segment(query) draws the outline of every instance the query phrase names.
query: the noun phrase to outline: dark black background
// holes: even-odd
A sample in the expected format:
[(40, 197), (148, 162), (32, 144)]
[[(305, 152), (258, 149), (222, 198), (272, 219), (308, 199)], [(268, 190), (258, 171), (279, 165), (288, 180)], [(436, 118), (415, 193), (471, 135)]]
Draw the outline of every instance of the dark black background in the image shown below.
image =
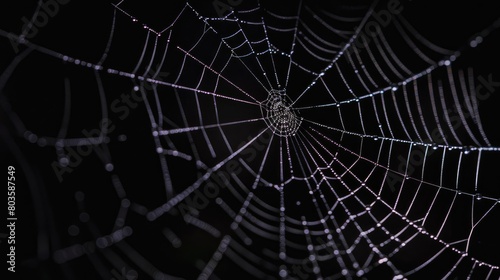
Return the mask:
[[(20, 130), (9, 111), (16, 112), (27, 129), (38, 135), (56, 136), (62, 121), (64, 102), (64, 77), (70, 79), (72, 88), (71, 96), (73, 104), (67, 138), (79, 137), (82, 129), (94, 129), (101, 118), (94, 73), (71, 64), (61, 65), (60, 61), (35, 51), (24, 58), (1, 93), (0, 130), (2, 168), (12, 165), (16, 167), (17, 205), (18, 209), (17, 246), (17, 266), (19, 279), (110, 279), (112, 266), (98, 256), (96, 263), (104, 266), (96, 269), (89, 259), (82, 258), (65, 265), (54, 264), (53, 254), (57, 249), (93, 240), (93, 228), (101, 235), (109, 233), (120, 203), (111, 182), (112, 176), (102, 168), (109, 159), (102, 160), (94, 153), (84, 159), (83, 163), (59, 184), (50, 165), (57, 158), (53, 147), (40, 147), (27, 141), (25, 131)], [(144, 106), (140, 105), (123, 122), (115, 113), (109, 116), (116, 128), (109, 136), (109, 153), (129, 198), (152, 209), (165, 202), (163, 179), (151, 135), (151, 125)], [(98, 62), (107, 43), (114, 7), (105, 1), (73, 1), (61, 7), (61, 11), (44, 26), (31, 41), (39, 46), (89, 62)], [(469, 38), (498, 19), (498, 11), (490, 1), (471, 1), (467, 3), (452, 1), (401, 1), (404, 15), (428, 40), (440, 46), (455, 50), (467, 45)], [(188, 242), (177, 256), (164, 244), (157, 242), (164, 224), (184, 223), (179, 216), (171, 216), (154, 223), (145, 222), (142, 217), (130, 215), (127, 221), (137, 229), (130, 241), (137, 250), (163, 271), (192, 280), (200, 273), (194, 262), (198, 258), (208, 260), (220, 241), (215, 238), (208, 238), (181, 226), (179, 232)], [(132, 70), (143, 47), (145, 35), (140, 24), (125, 21), (119, 14), (115, 36), (126, 39), (112, 46), (111, 54), (105, 65), (117, 69)], [(466, 50), (455, 65), (462, 68), (472, 67), (476, 75), (500, 77), (498, 67), (499, 31), (496, 31), (477, 48)], [(167, 6), (160, 1), (127, 1), (122, 7), (155, 30), (160, 30), (175, 19), (184, 5), (184, 1), (169, 1)], [(22, 18), (31, 16), (36, 6), (35, 2), (19, 1), (15, 3), (4, 3), (0, 12), (0, 29), (6, 32), (19, 33), (23, 23)], [(500, 146), (500, 137), (498, 133), (499, 103), (498, 93), (494, 92), (489, 100), (479, 103), (484, 127), (493, 146)], [(490, 263), (500, 266), (498, 231), (482, 228), (474, 252)], [(481, 182), (484, 187), (483, 194), (492, 197), (500, 197), (498, 185), (498, 153), (484, 155), (484, 173), (490, 174)], [(128, 93), (134, 84), (129, 78), (102, 74), (108, 102)], [(183, 166), (172, 160), (171, 173), (176, 179), (175, 191), (180, 192), (187, 183), (193, 181), (197, 174), (193, 166)], [(422, 240), (415, 240), (414, 258), (395, 260), (402, 269), (410, 269), (423, 258), (429, 258), (424, 248), (432, 243)], [(219, 266), (216, 274), (223, 279), (246, 279), (251, 277), (229, 263)], [(77, 237), (69, 237), (66, 230), (70, 225), (79, 223), (78, 218), (83, 211), (90, 215), (92, 224)], [(5, 69), (16, 57), (9, 40), (3, 36), (0, 42), (2, 52), (1, 69)], [(181, 26), (173, 43), (189, 45), (199, 30)], [(237, 144), (264, 127), (258, 125), (235, 129), (233, 142)], [(205, 15), (216, 15), (211, 1), (192, 1), (191, 5)], [(263, 5), (272, 10), (293, 12), (296, 5), (281, 1), (273, 3), (263, 1)], [(330, 5), (317, 1), (302, 1), (314, 10), (333, 10), (345, 3)], [(451, 266), (452, 261), (444, 259), (429, 266), (441, 277)], [(212, 217), (212, 225), (230, 234), (228, 217), (217, 219)], [(255, 195), (276, 202), (276, 192), (258, 189)], [(164, 67), (170, 74), (166, 81), (173, 81), (179, 68), (173, 63)], [(498, 207), (483, 224), (494, 226), (498, 221)], [(77, 204), (74, 196), (77, 191), (85, 191), (85, 203)], [(239, 8), (254, 7), (254, 1), (244, 0)], [(252, 88), (243, 77), (235, 76), (237, 83)], [(309, 77), (294, 76), (298, 83), (309, 83)], [(219, 215), (218, 211), (210, 208), (203, 215)], [(306, 112), (305, 118), (321, 118), (313, 112)], [(165, 99), (165, 107), (175, 109), (176, 105)], [(254, 247), (255, 251), (268, 245), (264, 241)], [(127, 142), (117, 141), (121, 134), (127, 135)], [(458, 271), (456, 277), (465, 279), (464, 271)], [(449, 171), (447, 180), (454, 181), (454, 173)], [(252, 111), (245, 117), (258, 116), (258, 111)], [(163, 93), (174, 94), (172, 89), (162, 89)], [(366, 5), (362, 0), (348, 5)], [(359, 118), (354, 112), (351, 117), (347, 111), (346, 118)], [(5, 243), (2, 239), (1, 254), (5, 252)], [(231, 108), (240, 114), (245, 108)], [(298, 191), (292, 202), (304, 194)], [(441, 211), (448, 211), (446, 203)], [(277, 247), (270, 247), (270, 251), (277, 251)], [(356, 150), (357, 144), (353, 143), (351, 148)], [(430, 269), (424, 273), (434, 275)], [(100, 275), (96, 270), (107, 271)], [(470, 214), (463, 212), (466, 220)], [(376, 272), (386, 276), (384, 271)], [(140, 279), (148, 279), (141, 274)], [(462, 223), (457, 221), (458, 229)]]

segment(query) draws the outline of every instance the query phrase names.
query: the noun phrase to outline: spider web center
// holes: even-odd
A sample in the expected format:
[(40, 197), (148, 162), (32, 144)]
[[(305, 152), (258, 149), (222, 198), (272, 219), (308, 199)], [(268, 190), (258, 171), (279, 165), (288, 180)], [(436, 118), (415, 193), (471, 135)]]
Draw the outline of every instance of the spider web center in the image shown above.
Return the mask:
[(284, 90), (271, 90), (267, 99), (261, 103), (261, 111), (265, 121), (269, 128), (272, 130), (275, 135), (282, 137), (286, 137), (295, 135), (300, 127), (303, 119), (298, 116), (298, 112), (290, 106), (292, 102), (286, 94)]

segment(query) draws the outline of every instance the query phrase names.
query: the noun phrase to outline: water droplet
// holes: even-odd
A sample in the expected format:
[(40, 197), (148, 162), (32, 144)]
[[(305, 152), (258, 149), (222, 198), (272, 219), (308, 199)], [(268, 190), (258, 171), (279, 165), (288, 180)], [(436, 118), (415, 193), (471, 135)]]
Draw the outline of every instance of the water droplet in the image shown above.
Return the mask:
[(475, 195), (476, 200), (481, 200), (483, 198), (482, 194), (478, 193)]
[(59, 165), (63, 167), (65, 167), (69, 164), (69, 160), (68, 157), (64, 156), (60, 158), (59, 161)]
[(286, 258), (286, 253), (282, 252), (280, 252), (279, 257), (280, 259), (285, 260)]
[(471, 152), (472, 148), (470, 147), (464, 147), (463, 152), (466, 156), (468, 154)]
[(105, 170), (109, 172), (113, 171), (114, 167), (114, 165), (110, 163), (107, 163), (105, 166)]
[(27, 140), (31, 143), (36, 143), (38, 139), (38, 136), (36, 134), (30, 133), (28, 136)]

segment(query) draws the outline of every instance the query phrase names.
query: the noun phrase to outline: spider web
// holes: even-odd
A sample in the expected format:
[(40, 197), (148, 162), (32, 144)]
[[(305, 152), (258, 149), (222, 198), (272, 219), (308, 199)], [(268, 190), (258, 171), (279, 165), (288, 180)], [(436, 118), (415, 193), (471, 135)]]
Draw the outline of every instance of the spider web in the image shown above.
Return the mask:
[(390, 3), (343, 3), (327, 6), (298, 0), (283, 6), (262, 1), (237, 1), (204, 3), (175, 1), (167, 12), (157, 2), (124, 0), (91, 7), (68, 3), (34, 36), (29, 35), (41, 13), (46, 13), (40, 1), (27, 26), (1, 29), (5, 45), (16, 45), (20, 51), (7, 64), (0, 79), (3, 117), (2, 138), (10, 151), (5, 158), (15, 160), (25, 175), (21, 182), (28, 186), (18, 205), (36, 230), (24, 225), (23, 239), (19, 270), (55, 278), (82, 279), (84, 272), (101, 279), (223, 279), (227, 278), (288, 279), (417, 278), (422, 277), (491, 279), (499, 278), (498, 239), (499, 194), (497, 168), (500, 149), (494, 121), (498, 119), (495, 75), (493, 62), (498, 15), (487, 16), (462, 33), (436, 44), (440, 36), (425, 29), (410, 11), (419, 5), (401, 2), (402, 13), (389, 13)]

